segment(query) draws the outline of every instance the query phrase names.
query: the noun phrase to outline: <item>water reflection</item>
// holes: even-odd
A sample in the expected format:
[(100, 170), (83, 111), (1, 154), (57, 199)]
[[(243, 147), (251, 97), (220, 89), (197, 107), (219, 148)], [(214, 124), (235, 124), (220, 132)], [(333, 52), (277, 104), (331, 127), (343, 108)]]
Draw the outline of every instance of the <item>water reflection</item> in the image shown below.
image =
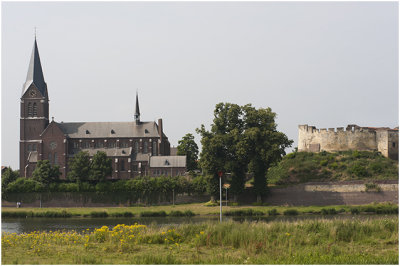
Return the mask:
[[(2, 219), (2, 232), (17, 233), (28, 233), (34, 231), (51, 231), (60, 230), (69, 231), (74, 230), (78, 232), (87, 229), (93, 230), (95, 228), (99, 228), (105, 225), (112, 228), (118, 224), (123, 224), (130, 225), (135, 223), (148, 225), (152, 224), (159, 225), (174, 225), (186, 223), (198, 223), (210, 221), (215, 222), (219, 222), (219, 216), (196, 216), (191, 218), (183, 217), (151, 217), (115, 218), (12, 218)], [(355, 219), (359, 220), (370, 219), (380, 219), (384, 217), (394, 217), (397, 215), (327, 215), (323, 216), (319, 215), (301, 215), (297, 216), (274, 216), (252, 217), (223, 217), (225, 221), (232, 220), (237, 222), (250, 221), (265, 222), (276, 221), (285, 221), (312, 220), (324, 218), (325, 219)]]

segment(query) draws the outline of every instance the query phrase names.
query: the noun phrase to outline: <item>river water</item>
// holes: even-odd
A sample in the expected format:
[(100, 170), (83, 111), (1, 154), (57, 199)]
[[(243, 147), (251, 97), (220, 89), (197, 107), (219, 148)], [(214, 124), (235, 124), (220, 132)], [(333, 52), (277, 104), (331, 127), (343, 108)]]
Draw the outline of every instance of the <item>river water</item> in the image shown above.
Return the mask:
[[(186, 217), (144, 217), (122, 218), (10, 218), (2, 219), (2, 232), (15, 233), (28, 233), (34, 231), (56, 231), (54, 230), (70, 231), (74, 230), (79, 232), (88, 229), (92, 230), (104, 226), (111, 228), (119, 224), (123, 224), (130, 225), (135, 223), (149, 225), (176, 225), (186, 223), (217, 222), (219, 221), (219, 216), (195, 216), (190, 218)], [(273, 217), (269, 216), (259, 217), (223, 217), (223, 221), (232, 220), (237, 222), (250, 221), (266, 222), (275, 221), (291, 221), (304, 220), (327, 219), (351, 219), (358, 220), (373, 219), (394, 218), (398, 216), (394, 215), (316, 215), (301, 215), (297, 216), (277, 216)]]

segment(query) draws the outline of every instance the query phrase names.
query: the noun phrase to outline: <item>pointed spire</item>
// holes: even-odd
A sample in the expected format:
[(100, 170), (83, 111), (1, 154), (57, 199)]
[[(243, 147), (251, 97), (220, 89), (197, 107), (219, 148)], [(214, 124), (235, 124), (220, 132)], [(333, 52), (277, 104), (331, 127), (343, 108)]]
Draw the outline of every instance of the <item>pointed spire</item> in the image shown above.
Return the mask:
[(140, 122), (140, 113), (139, 106), (138, 93), (136, 90), (136, 104), (134, 118), (136, 122), (136, 124), (139, 124)]
[(36, 31), (35, 33), (35, 39), (31, 57), (28, 70), (26, 81), (23, 87), (22, 95), (24, 95), (26, 91), (32, 83), (36, 86), (37, 89), (41, 92), (42, 96), (46, 97), (47, 95), (47, 84), (45, 83), (42, 69), (38, 50), (36, 38)]

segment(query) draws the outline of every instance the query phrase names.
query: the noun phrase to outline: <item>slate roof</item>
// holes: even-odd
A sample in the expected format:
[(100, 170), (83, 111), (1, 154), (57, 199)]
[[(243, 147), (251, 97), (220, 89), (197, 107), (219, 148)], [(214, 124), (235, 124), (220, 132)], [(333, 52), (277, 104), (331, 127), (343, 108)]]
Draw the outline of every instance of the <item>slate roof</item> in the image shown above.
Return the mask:
[(23, 96), (30, 86), (33, 83), (40, 92), (41, 92), (42, 96), (46, 97), (47, 95), (47, 84), (45, 83), (39, 54), (37, 45), (36, 38), (35, 39), (34, 44), (28, 70), (26, 81), (23, 86), (22, 95)]
[(186, 156), (154, 156), (150, 157), (150, 167), (163, 167), (167, 168), (176, 167), (186, 167)]
[(144, 137), (159, 137), (158, 128), (156, 122), (142, 122), (138, 125), (134, 122), (75, 122), (69, 123), (62, 122), (64, 123), (57, 123), (57, 124), (64, 134), (71, 138), (121, 138)]

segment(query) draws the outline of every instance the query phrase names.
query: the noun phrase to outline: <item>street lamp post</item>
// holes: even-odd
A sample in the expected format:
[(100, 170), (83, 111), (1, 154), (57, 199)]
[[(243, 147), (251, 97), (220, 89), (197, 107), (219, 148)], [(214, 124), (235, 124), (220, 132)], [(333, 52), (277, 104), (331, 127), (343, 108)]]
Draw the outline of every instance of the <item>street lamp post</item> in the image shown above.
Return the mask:
[(223, 172), (221, 171), (218, 172), (219, 179), (220, 195), (220, 222), (222, 222), (222, 178)]

